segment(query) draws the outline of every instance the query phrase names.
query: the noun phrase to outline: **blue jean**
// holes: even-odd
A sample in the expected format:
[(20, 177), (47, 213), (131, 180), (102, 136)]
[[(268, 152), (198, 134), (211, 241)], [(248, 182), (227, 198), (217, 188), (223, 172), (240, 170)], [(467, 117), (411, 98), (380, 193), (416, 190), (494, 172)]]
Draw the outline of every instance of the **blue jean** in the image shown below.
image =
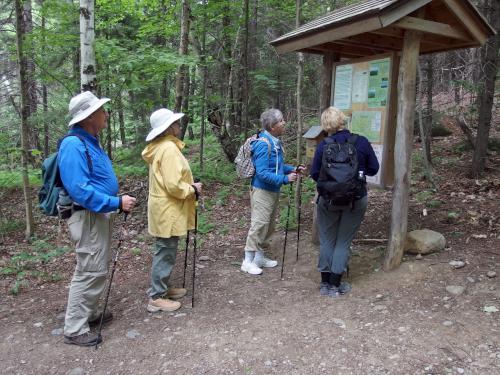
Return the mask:
[(175, 264), (179, 237), (175, 236), (168, 238), (164, 238), (156, 237), (154, 246), (153, 257), (151, 272), (151, 286), (148, 292), (149, 296), (153, 299), (162, 297), (168, 291), (168, 282), (172, 271)]
[(349, 259), (351, 243), (364, 217), (367, 206), (367, 196), (366, 196), (354, 202), (354, 207), (349, 206), (339, 206), (331, 205), (321, 197), (317, 205), (317, 214), (320, 244), (320, 251), (318, 263), (318, 268), (319, 272), (326, 272), (342, 274), (346, 268)]

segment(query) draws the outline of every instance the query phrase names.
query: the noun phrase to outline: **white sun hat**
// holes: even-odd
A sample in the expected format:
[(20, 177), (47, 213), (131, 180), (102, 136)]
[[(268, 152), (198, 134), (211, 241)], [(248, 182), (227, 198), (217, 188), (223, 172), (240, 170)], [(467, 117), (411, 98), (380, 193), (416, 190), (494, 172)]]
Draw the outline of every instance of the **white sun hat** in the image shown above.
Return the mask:
[(161, 108), (152, 113), (150, 117), (151, 130), (147, 136), (145, 140), (149, 142), (162, 133), (167, 129), (174, 123), (184, 116), (184, 113), (175, 113), (170, 110), (165, 108)]
[(75, 96), (70, 100), (69, 107), (69, 113), (71, 117), (71, 120), (67, 126), (71, 126), (87, 118), (98, 109), (111, 100), (112, 99), (107, 98), (103, 98), (99, 99), (93, 93), (89, 91), (85, 91)]

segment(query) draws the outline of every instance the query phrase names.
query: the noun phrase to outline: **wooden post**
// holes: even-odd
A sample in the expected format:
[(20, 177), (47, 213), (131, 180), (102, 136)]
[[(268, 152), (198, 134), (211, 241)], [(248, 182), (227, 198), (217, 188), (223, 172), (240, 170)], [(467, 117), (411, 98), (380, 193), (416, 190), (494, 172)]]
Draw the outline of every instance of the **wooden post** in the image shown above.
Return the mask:
[(339, 54), (332, 52), (326, 52), (323, 56), (323, 62), (321, 78), (322, 82), (321, 86), (320, 99), (320, 103), (319, 114), (321, 115), (322, 111), (329, 107), (331, 102), (332, 79), (333, 69), (333, 63), (339, 61)]
[(411, 170), (411, 158), (415, 109), (416, 91), (416, 74), (420, 45), (421, 33), (409, 30), (405, 32), (398, 82), (398, 104), (396, 138), (394, 159), (395, 163), (395, 180), (393, 192), (390, 236), (384, 264), (384, 270), (390, 270), (399, 266), (403, 255), (408, 223), (408, 211)]

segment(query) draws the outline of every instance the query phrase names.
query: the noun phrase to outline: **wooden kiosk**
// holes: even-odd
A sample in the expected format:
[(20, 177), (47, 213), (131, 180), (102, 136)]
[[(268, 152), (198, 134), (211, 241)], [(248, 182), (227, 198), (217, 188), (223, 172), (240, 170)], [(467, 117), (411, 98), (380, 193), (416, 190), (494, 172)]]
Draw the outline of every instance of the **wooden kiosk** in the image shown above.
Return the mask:
[(350, 119), (349, 128), (368, 137), (378, 154), (382, 169), (371, 183), (384, 187), (393, 187), (390, 235), (383, 268), (390, 270), (400, 265), (402, 259), (407, 230), (412, 145), (416, 90), (416, 76), (418, 55), (480, 46), (496, 32), (469, 0), (369, 0), (362, 3), (339, 9), (304, 25), (272, 41), (278, 53), (299, 52), (319, 54), (323, 55), (323, 63), (321, 97), (321, 111), (332, 104), (345, 112)]

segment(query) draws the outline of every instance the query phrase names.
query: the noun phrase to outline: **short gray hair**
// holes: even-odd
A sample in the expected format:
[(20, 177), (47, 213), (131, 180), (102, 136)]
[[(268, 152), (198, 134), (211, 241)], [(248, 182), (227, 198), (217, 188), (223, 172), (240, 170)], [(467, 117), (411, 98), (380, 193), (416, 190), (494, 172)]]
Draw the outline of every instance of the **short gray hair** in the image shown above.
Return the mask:
[(268, 110), (267, 110), (261, 114), (260, 121), (263, 129), (269, 131), (270, 131), (273, 126), (274, 125), (279, 122), (283, 120), (283, 115), (281, 111), (277, 109), (272, 108)]

